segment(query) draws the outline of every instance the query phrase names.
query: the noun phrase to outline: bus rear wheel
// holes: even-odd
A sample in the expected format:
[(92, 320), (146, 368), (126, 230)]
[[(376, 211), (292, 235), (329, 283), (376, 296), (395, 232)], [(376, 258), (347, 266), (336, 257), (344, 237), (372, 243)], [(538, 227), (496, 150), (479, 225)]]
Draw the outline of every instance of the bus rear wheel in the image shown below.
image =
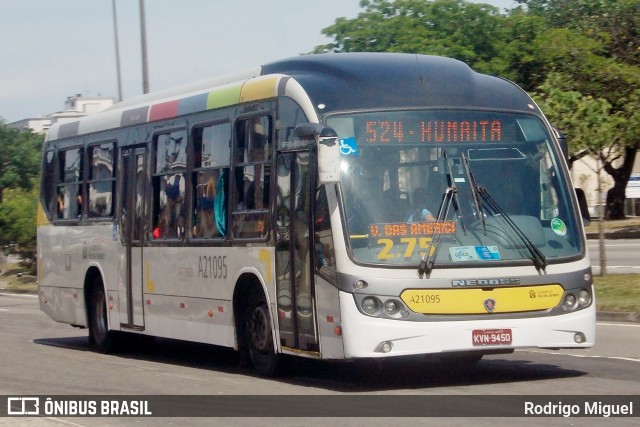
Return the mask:
[(256, 371), (261, 375), (269, 377), (277, 375), (279, 358), (275, 351), (269, 308), (266, 299), (262, 293), (254, 290), (250, 295), (248, 301), (248, 309), (245, 328), (246, 340), (250, 360)]
[(89, 341), (92, 347), (97, 351), (101, 353), (108, 353), (114, 350), (115, 346), (115, 339), (114, 332), (109, 331), (107, 315), (107, 303), (104, 289), (102, 279), (98, 278), (93, 285), (90, 293), (89, 306)]

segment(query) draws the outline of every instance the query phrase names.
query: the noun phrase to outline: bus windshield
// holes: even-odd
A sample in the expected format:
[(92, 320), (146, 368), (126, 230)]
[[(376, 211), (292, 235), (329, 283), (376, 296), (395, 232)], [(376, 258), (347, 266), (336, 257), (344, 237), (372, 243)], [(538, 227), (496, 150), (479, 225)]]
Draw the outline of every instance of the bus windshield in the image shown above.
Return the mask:
[(342, 210), (345, 216), (347, 242), (354, 262), (371, 265), (416, 267), (427, 258), (435, 267), (493, 266), (497, 263), (533, 263), (540, 269), (548, 264), (579, 255), (583, 250), (581, 225), (572, 208), (571, 186), (559, 165), (559, 155), (543, 122), (534, 115), (479, 111), (449, 110), (402, 110), (330, 115), (326, 123), (336, 130), (340, 139), (342, 169), (340, 182)]

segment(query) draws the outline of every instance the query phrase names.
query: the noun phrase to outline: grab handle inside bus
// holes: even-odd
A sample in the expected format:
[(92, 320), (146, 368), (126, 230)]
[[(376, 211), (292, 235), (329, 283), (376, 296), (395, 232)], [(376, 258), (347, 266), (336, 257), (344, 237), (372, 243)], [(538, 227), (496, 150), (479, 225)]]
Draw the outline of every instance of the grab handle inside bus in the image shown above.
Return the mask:
[(318, 178), (320, 184), (327, 184), (338, 183), (340, 176), (340, 153), (337, 133), (333, 128), (315, 123), (306, 123), (296, 126), (294, 133), (295, 140), (301, 141), (308, 140), (314, 140), (317, 148), (318, 170)]

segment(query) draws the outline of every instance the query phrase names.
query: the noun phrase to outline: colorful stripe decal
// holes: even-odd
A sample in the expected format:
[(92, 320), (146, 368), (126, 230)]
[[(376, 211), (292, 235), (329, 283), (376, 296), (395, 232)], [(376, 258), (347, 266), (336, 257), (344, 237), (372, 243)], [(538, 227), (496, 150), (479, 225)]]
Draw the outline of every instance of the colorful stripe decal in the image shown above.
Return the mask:
[(149, 121), (152, 121), (166, 119), (174, 117), (178, 115), (178, 107), (179, 101), (171, 101), (158, 104), (152, 105), (149, 113)]
[(209, 95), (208, 93), (205, 93), (197, 95), (191, 96), (180, 100), (178, 107), (178, 115), (183, 115), (197, 112), (205, 110), (207, 107), (207, 99)]
[(240, 83), (235, 85), (226, 86), (210, 92), (209, 91), (207, 99), (206, 108), (207, 110), (212, 109), (238, 104), (240, 99), (240, 94), (242, 86)]
[(120, 126), (126, 126), (138, 124), (142, 124), (147, 122), (147, 114), (150, 106), (145, 106), (125, 111), (122, 114), (121, 122)]
[(183, 115), (235, 105), (242, 103), (272, 98), (286, 93), (288, 84), (292, 78), (280, 75), (270, 75), (233, 83), (215, 88), (208, 92), (202, 93), (168, 101), (164, 101), (123, 111), (116, 110), (99, 114), (93, 117), (60, 125), (57, 136), (52, 136), (52, 140), (77, 136), (83, 134), (113, 128), (118, 126), (122, 127), (136, 125), (159, 120), (167, 119)]
[(240, 102), (247, 102), (270, 98), (277, 96), (276, 90), (277, 86), (277, 82), (280, 78), (280, 76), (271, 76), (273, 77), (259, 78), (248, 80), (242, 87)]

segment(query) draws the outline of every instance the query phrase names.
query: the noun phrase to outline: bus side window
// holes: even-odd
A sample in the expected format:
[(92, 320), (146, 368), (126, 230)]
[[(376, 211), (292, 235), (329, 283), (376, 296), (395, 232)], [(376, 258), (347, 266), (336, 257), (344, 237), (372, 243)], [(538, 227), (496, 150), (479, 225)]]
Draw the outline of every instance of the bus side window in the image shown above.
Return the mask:
[(113, 215), (113, 194), (115, 183), (114, 143), (108, 143), (89, 147), (88, 151), (89, 157), (88, 161), (89, 165), (88, 197), (89, 200), (88, 211), (88, 217), (109, 217)]
[(270, 116), (262, 116), (238, 121), (236, 128), (237, 146), (234, 171), (235, 177), (235, 187), (234, 210), (232, 214), (234, 235), (240, 238), (265, 238), (268, 232), (268, 225), (270, 174), (270, 165), (273, 147), (272, 138), (272, 120)]
[(229, 165), (230, 159), (231, 127), (229, 122), (210, 126), (196, 128), (193, 132), (194, 150), (194, 171), (192, 175), (193, 190), (192, 207), (193, 216), (192, 237), (197, 238), (218, 238), (226, 236), (227, 224), (226, 212), (227, 206)]
[(83, 148), (75, 148), (59, 152), (59, 180), (57, 190), (57, 211), (56, 218), (65, 220), (81, 218), (82, 213), (82, 207), (83, 155)]
[(55, 152), (52, 150), (47, 150), (44, 155), (42, 172), (41, 187), (41, 195), (42, 205), (49, 219), (52, 219), (53, 212), (55, 212), (53, 205), (56, 195), (55, 166)]
[(182, 130), (168, 133), (157, 135), (155, 146), (155, 165), (153, 181), (153, 239), (183, 239), (185, 228), (185, 183), (187, 132)]

